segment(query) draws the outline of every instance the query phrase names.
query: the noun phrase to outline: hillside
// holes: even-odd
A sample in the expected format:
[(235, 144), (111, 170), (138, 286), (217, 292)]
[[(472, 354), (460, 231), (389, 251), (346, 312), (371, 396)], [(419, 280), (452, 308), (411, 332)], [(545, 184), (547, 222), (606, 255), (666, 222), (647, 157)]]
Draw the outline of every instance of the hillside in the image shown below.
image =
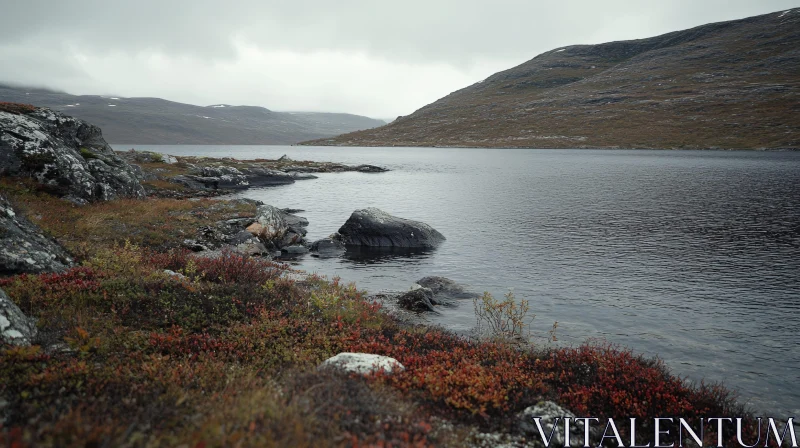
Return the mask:
[(800, 8), (739, 20), (711, 24), (646, 39), (591, 45), (577, 45), (554, 49), (516, 67), (497, 73), (482, 81), (455, 92), (383, 127), (303, 143), (311, 145), (373, 146), (529, 147), (540, 148), (800, 148)]
[(127, 144), (291, 144), (304, 140), (329, 136), (384, 125), (383, 121), (356, 115), (335, 113), (291, 112), (275, 112), (261, 107), (245, 106), (215, 105), (205, 107), (173, 102), (157, 98), (117, 98), (89, 95), (78, 96), (42, 89), (30, 89), (0, 85), (0, 101), (25, 103), (52, 108), (95, 124), (101, 128), (105, 137), (110, 143)]

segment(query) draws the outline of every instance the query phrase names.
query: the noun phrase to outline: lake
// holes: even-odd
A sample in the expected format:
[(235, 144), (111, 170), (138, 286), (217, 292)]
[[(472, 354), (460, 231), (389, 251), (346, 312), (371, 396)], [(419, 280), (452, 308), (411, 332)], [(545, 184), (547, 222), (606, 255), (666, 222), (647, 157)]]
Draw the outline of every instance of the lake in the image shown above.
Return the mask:
[[(674, 373), (694, 380), (721, 381), (740, 392), (740, 399), (770, 416), (784, 417), (800, 415), (800, 214), (800, 152), (407, 148), (351, 148), (268, 146), (136, 146), (140, 149), (172, 154), (243, 158), (276, 158), (286, 154), (293, 159), (376, 164), (393, 170), (382, 174), (347, 173), (327, 174), (291, 185), (251, 190), (240, 194), (279, 207), (304, 208), (311, 242), (335, 232), (356, 208), (377, 207), (397, 216), (426, 222), (448, 237), (438, 250), (420, 253), (364, 257), (355, 253), (327, 260), (306, 256), (295, 261), (300, 268), (328, 276), (338, 276), (369, 291), (406, 290), (422, 276), (439, 275), (451, 278), (478, 292), (488, 291), (499, 297), (511, 290), (518, 299), (528, 299), (535, 316), (532, 331), (542, 338), (557, 320), (559, 344), (578, 344), (590, 338), (600, 338), (664, 360)], [(468, 331), (475, 323), (472, 301), (427, 317), (427, 321), (458, 331)]]

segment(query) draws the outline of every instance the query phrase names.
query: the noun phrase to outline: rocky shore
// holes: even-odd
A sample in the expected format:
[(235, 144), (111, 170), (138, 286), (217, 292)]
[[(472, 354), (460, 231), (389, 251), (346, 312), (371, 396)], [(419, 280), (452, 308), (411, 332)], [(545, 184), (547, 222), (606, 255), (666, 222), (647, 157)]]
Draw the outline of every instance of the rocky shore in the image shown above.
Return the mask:
[[(446, 238), (432, 227), (370, 208), (358, 210), (329, 238), (311, 243), (305, 240), (307, 221), (295, 210), (284, 210), (249, 200), (226, 200), (208, 197), (243, 188), (301, 180), (305, 174), (352, 170), (378, 173), (379, 167), (279, 160), (244, 161), (177, 157), (136, 152), (113, 153), (93, 126), (48, 110), (7, 104), (0, 111), (0, 446), (437, 446), (508, 447), (544, 445), (532, 418), (541, 417), (546, 423), (563, 416), (598, 416), (602, 421), (589, 430), (593, 442), (601, 441), (603, 421), (610, 417), (635, 417), (649, 422), (653, 417), (749, 416), (724, 387), (689, 384), (669, 373), (662, 363), (607, 344), (560, 348), (508, 342), (502, 333), (470, 338), (404, 321), (357, 287), (299, 272), (280, 262), (281, 257), (310, 249), (320, 256), (336, 256), (349, 247), (438, 247)], [(465, 298), (485, 307), (481, 315), (505, 318), (507, 310), (518, 310), (512, 301), (494, 301), (441, 277), (424, 277), (410, 290), (387, 295), (388, 299), (413, 312), (439, 312)], [(642, 445), (652, 438), (653, 431), (640, 431), (637, 440)], [(581, 428), (570, 432), (573, 442), (581, 441)], [(715, 432), (707, 431), (707, 444), (717, 440)], [(748, 441), (755, 428), (747, 426)]]

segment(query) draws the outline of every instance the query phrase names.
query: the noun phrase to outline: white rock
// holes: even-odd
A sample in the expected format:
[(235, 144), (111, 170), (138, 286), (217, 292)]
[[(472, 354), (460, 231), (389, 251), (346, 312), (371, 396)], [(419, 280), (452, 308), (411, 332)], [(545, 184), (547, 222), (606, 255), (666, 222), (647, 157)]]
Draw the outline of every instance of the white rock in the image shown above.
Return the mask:
[(405, 367), (394, 358), (379, 355), (363, 353), (355, 353), (343, 352), (326, 360), (320, 364), (319, 369), (332, 368), (336, 368), (351, 373), (356, 373), (364, 375), (376, 372), (382, 370), (387, 373), (391, 373), (395, 371), (404, 371)]

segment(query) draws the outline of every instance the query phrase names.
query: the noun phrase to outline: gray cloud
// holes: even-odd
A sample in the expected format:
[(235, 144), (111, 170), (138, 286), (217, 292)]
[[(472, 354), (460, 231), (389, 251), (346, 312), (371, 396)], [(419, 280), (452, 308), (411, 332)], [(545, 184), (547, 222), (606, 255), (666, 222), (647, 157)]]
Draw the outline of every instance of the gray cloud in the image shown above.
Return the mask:
[(220, 102), (257, 104), (280, 110), (310, 109), (344, 111), (384, 117), (405, 114), (445, 94), (559, 46), (646, 37), (715, 21), (727, 20), (797, 7), (798, 0), (700, 0), (650, 1), (624, 0), (563, 0), (559, 2), (500, 0), (489, 1), (413, 0), (401, 2), (300, 0), (292, 2), (265, 1), (151, 0), (128, 1), (74, 0), (69, 2), (0, 0), (0, 80), (45, 85), (78, 93), (106, 93), (157, 96), (203, 104)]

